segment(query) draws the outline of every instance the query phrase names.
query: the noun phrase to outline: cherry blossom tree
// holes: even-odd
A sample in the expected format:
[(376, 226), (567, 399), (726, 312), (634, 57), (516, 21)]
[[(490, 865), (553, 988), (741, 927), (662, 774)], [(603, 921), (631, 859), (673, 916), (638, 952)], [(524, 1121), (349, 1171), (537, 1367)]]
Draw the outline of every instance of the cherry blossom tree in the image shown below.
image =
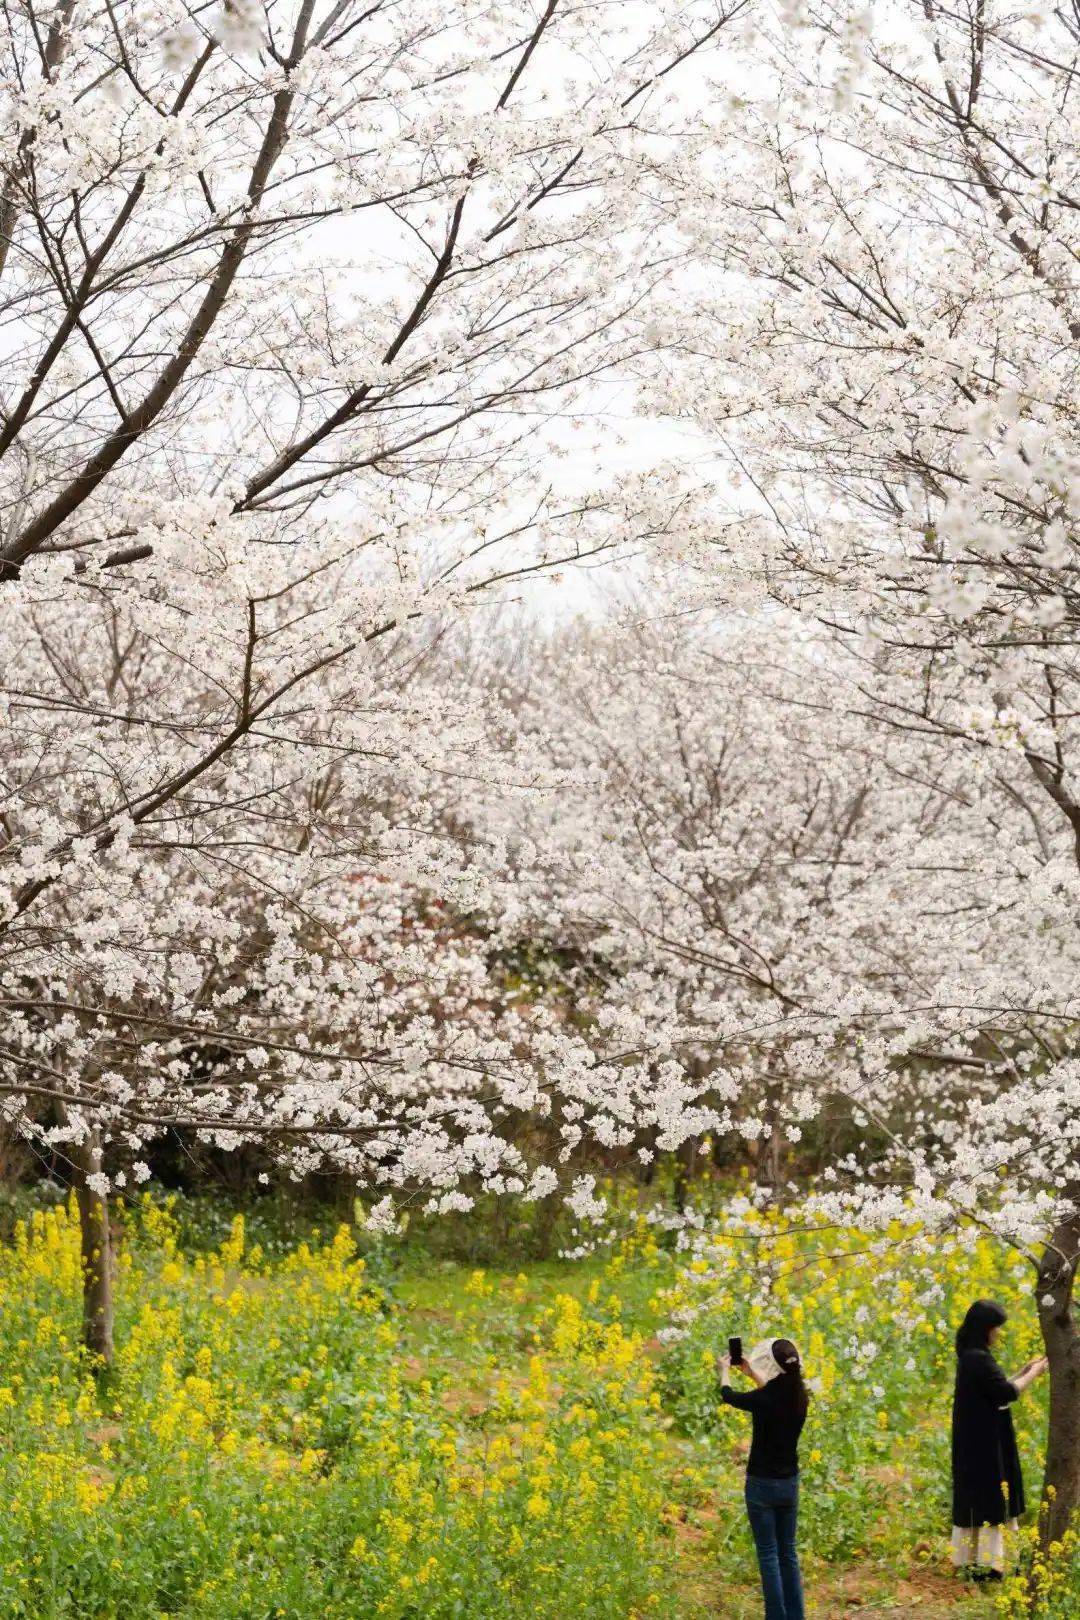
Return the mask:
[(0, 140), (0, 283), (4, 354), (0, 429), (0, 993), (4, 1006), (0, 1083), (9, 1117), (71, 1159), (85, 1225), (87, 1343), (102, 1356), (110, 1350), (107, 1190), (118, 1174), (139, 1177), (147, 1138), (181, 1125), (224, 1145), (266, 1140), (297, 1170), (328, 1158), (381, 1189), (426, 1187), (449, 1199), (466, 1179), (538, 1192), (507, 1123), (558, 1096), (633, 1109), (633, 1068), (605, 1063), (539, 1011), (503, 1020), (476, 941), (431, 919), (469, 909), (476, 879), (446, 829), (444, 782), (483, 774), (473, 697), (410, 679), (431, 627), (476, 613), (527, 572), (546, 571), (651, 533), (657, 507), (568, 457), (566, 426), (591, 392), (631, 362), (678, 253), (661, 216), (665, 154), (685, 133), (672, 86), (746, 9), (746, 2), (509, 8), (293, 0), (283, 9), (247, 5), (29, 3), (7, 19), (8, 98)]
[[(1048, 1288), (1047, 1258), (1080, 1148), (1073, 994), (1080, 950), (1075, 924), (1078, 883), (1070, 836), (1051, 805), (1020, 791), (1008, 757), (974, 773), (968, 756), (925, 728), (887, 729), (852, 697), (875, 673), (849, 645), (806, 634), (778, 612), (741, 630), (704, 626), (673, 641), (666, 627), (568, 636), (528, 668), (522, 725), (558, 738), (559, 762), (581, 782), (573, 807), (522, 800), (516, 835), (525, 848), (517, 885), (530, 935), (554, 925), (587, 965), (580, 1000), (625, 1049), (647, 1052), (655, 1076), (696, 1083), (698, 1132), (791, 1146), (835, 1119), (847, 1120), (846, 1140), (829, 1157), (809, 1200), (800, 1188), (799, 1216), (829, 1228), (920, 1223), (929, 1235), (988, 1229), (1031, 1260), (1041, 1288)], [(1062, 1491), (1055, 1469), (1056, 1439), (1048, 1461), (1048, 1483)], [(520, 911), (506, 905), (507, 926), (521, 928)]]
[[(1080, 1252), (1080, 1156), (1076, 1143), (1075, 970), (1060, 929), (1074, 925), (1078, 851), (1076, 602), (1077, 162), (1072, 85), (1080, 33), (1073, 9), (1038, 4), (1015, 10), (984, 0), (958, 6), (898, 1), (864, 10), (832, 3), (777, 7), (757, 35), (755, 66), (716, 161), (684, 197), (679, 218), (702, 255), (689, 366), (671, 368), (666, 405), (710, 438), (725, 466), (724, 491), (685, 546), (707, 594), (774, 600), (827, 628), (857, 660), (847, 704), (887, 730), (897, 751), (919, 738), (941, 762), (936, 768), (980, 809), (981, 829), (964, 854), (971, 906), (1011, 909), (1014, 949), (982, 954), (973, 976), (948, 981), (955, 1031), (945, 1039), (942, 990), (928, 997), (938, 1049), (977, 1066), (989, 1028), (1009, 1009), (1011, 1082), (996, 1103), (974, 1106), (968, 1131), (941, 1139), (938, 1186), (951, 1159), (954, 1185), (992, 1211), (1004, 1190), (1016, 1239), (1030, 1246), (1043, 1236), (1036, 1293), (1052, 1373), (1046, 1538), (1055, 1541), (1080, 1501), (1080, 1332), (1073, 1295)], [(1035, 895), (997, 890), (1005, 838)]]
[(793, 709), (794, 673), (767, 660), (756, 637), (687, 624), (677, 638), (646, 621), (565, 631), (525, 660), (512, 735), (537, 737), (574, 791), (497, 801), (496, 816), (512, 815), (509, 850), (523, 852), (500, 918), (503, 931), (574, 948), (579, 998), (632, 1049), (649, 1048), (654, 1066), (672, 1065), (698, 1077), (703, 1089), (701, 1130), (734, 1131), (757, 1146), (760, 1181), (778, 1192), (784, 1143), (799, 1139), (799, 1120), (816, 1115), (827, 1085), (799, 1016), (824, 1002), (820, 988), (840, 974), (865, 973), (835, 923), (865, 880), (861, 823), (872, 813), (873, 762), (865, 746), (835, 754), (832, 736), (825, 745), (809, 684), (816, 676), (808, 657), (801, 671), (805, 707)]

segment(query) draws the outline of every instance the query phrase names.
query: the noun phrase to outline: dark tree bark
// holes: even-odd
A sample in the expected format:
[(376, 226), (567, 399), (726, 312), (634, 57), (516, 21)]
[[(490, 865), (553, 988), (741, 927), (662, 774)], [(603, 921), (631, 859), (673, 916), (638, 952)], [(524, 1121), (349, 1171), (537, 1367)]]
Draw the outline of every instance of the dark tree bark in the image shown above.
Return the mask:
[(758, 1186), (767, 1196), (770, 1203), (776, 1204), (781, 1201), (783, 1135), (778, 1103), (775, 1097), (770, 1095), (765, 1114), (766, 1130), (758, 1141), (756, 1163), (756, 1181)]
[(676, 1209), (680, 1214), (684, 1214), (691, 1195), (693, 1183), (696, 1177), (698, 1156), (698, 1142), (696, 1138), (689, 1138), (678, 1147), (675, 1153), (673, 1196)]
[(112, 1248), (107, 1197), (93, 1187), (90, 1180), (102, 1172), (103, 1159), (99, 1137), (94, 1134), (84, 1143), (69, 1150), (80, 1221), (82, 1264), (83, 1307), (82, 1339), (86, 1349), (106, 1366), (111, 1364), (113, 1357), (114, 1306)]
[(756, 1143), (755, 1162), (755, 1178), (757, 1186), (766, 1196), (770, 1204), (778, 1205), (783, 1202), (784, 1139), (783, 1120), (783, 1107), (785, 1096), (783, 1077), (774, 1071), (767, 1075), (764, 1105), (762, 1110), (765, 1128)]
[(1040, 1546), (1045, 1555), (1052, 1543), (1059, 1542), (1080, 1510), (1080, 1324), (1076, 1315), (1075, 1282), (1080, 1253), (1080, 1188), (1074, 1188), (1074, 1210), (1060, 1222), (1044, 1252), (1038, 1279), (1040, 1323), (1049, 1364), (1050, 1398), (1047, 1447), (1040, 1526)]

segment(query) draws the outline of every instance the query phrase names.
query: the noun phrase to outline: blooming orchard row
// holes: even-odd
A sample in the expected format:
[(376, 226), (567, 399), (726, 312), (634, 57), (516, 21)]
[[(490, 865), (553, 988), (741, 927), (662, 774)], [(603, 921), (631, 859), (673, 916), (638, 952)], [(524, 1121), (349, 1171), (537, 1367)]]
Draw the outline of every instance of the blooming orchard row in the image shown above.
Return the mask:
[(264, 1142), (297, 1172), (331, 1159), (367, 1186), (425, 1188), (452, 1198), (463, 1179), (531, 1194), (542, 1190), (512, 1137), (535, 1111), (643, 1089), (557, 1020), (508, 1014), (478, 943), (454, 919), (477, 908), (476, 878), (447, 822), (459, 812), (451, 787), (478, 772), (478, 708), (469, 694), (421, 677), (445, 625), (482, 611), (517, 579), (649, 532), (649, 504), (588, 464), (537, 489), (535, 467), (562, 465), (561, 422), (641, 347), (643, 318), (678, 249), (663, 240), (661, 157), (682, 131), (671, 87), (730, 21), (722, 6), (651, 4), (638, 15), (550, 5), (525, 18), (495, 6), (408, 9), (298, 0), (270, 20), (252, 6), (126, 5), (91, 16), (63, 0), (22, 11), (4, 38), (10, 86), (0, 150), (0, 296), (7, 335), (0, 440), (0, 995), (4, 1010), (0, 1087), (9, 1116), (73, 1165), (95, 1265), (87, 1340), (109, 1354), (107, 1184), (145, 1175), (146, 1143), (170, 1129), (193, 1128), (222, 1147)]
[[(1051, 1369), (1052, 1534), (1080, 1499), (1080, 1342), (1072, 1296), (1080, 1248), (1080, 1066), (1074, 1056), (1079, 795), (1076, 785), (1076, 260), (1075, 17), (1053, 6), (789, 3), (414, 8), (291, 0), (282, 12), (133, 3), (95, 15), (35, 2), (7, 28), (10, 96), (0, 137), (0, 299), (7, 336), (0, 436), (0, 1096), (25, 1133), (71, 1161), (83, 1212), (87, 1342), (110, 1353), (107, 1189), (144, 1175), (149, 1141), (180, 1128), (227, 1147), (260, 1142), (298, 1173), (330, 1161), (385, 1198), (463, 1207), (479, 1187), (539, 1197), (566, 1179), (579, 1214), (600, 1207), (572, 1155), (587, 1141), (653, 1154), (713, 1131), (764, 1141), (774, 1184), (788, 1144), (841, 1109), (851, 1128), (817, 1192), (824, 1215), (885, 1222), (911, 1203), (933, 1229), (980, 1221), (1032, 1258)], [(610, 554), (633, 558), (646, 628), (558, 640), (509, 668), (496, 650), (470, 666), (460, 647), (523, 576)], [(601, 427), (633, 400), (643, 443), (674, 422), (687, 434), (681, 465), (622, 476)], [(515, 994), (505, 965), (541, 942), (545, 993)]]

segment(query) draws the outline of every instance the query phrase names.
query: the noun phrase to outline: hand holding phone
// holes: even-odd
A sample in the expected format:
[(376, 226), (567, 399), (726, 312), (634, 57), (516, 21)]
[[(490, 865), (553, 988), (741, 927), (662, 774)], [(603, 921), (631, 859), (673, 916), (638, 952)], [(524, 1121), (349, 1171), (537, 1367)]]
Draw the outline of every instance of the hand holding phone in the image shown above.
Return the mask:
[(728, 1346), (730, 1361), (733, 1366), (741, 1366), (743, 1361), (742, 1339), (738, 1336), (729, 1337)]

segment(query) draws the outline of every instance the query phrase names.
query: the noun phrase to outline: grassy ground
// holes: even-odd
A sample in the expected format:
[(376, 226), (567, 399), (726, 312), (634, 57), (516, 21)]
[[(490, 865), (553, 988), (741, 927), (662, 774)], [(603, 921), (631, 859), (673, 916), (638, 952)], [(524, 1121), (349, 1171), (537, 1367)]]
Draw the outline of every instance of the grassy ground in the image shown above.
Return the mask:
[[(816, 1389), (802, 1449), (804, 1500), (801, 1539), (811, 1620), (916, 1614), (924, 1620), (1020, 1620), (1018, 1590), (970, 1591), (945, 1566), (951, 1327), (970, 1298), (993, 1293), (1011, 1308), (1009, 1361), (1025, 1360), (1036, 1332), (1025, 1275), (986, 1242), (948, 1247), (899, 1230), (879, 1242), (857, 1234), (795, 1234), (738, 1208), (721, 1240), (685, 1254), (630, 1214), (606, 1249), (587, 1260), (473, 1268), (439, 1256), (415, 1237), (373, 1246), (348, 1225), (289, 1234), (148, 1201), (124, 1215), (118, 1283), (117, 1366), (101, 1377), (78, 1351), (78, 1233), (64, 1208), (34, 1216), (0, 1252), (0, 1598), (1, 1620), (624, 1620), (760, 1620), (757, 1576), (740, 1498), (749, 1427), (718, 1401), (712, 1356), (732, 1331), (750, 1340), (782, 1329), (798, 1339)], [(1051, 1572), (1038, 1620), (1074, 1620), (1080, 1611), (1075, 1555), (1068, 1549)], [(1028, 1397), (1019, 1411), (1021, 1448), (1034, 1486), (1044, 1412)]]

